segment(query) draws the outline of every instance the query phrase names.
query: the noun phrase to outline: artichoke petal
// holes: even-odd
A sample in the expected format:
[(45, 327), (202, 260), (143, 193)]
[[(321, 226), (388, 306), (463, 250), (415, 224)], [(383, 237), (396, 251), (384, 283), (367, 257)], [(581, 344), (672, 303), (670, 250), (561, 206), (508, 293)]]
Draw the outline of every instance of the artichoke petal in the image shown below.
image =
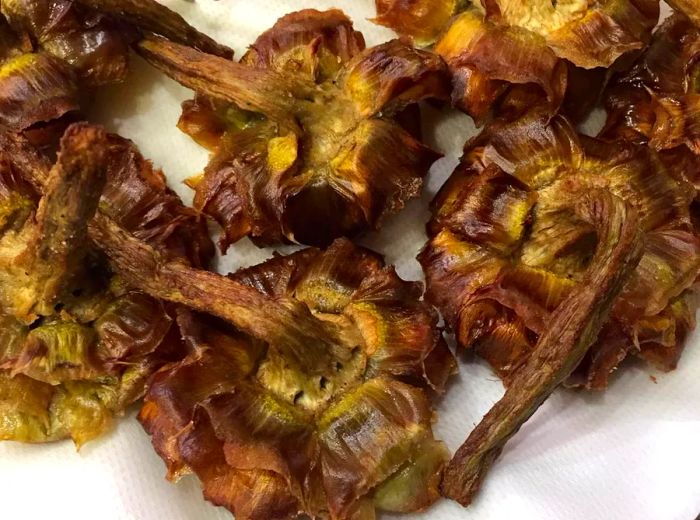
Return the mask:
[(461, 2), (457, 0), (375, 0), (377, 15), (372, 21), (377, 24), (391, 28), (403, 36), (410, 36), (420, 45), (429, 45), (433, 43), (447, 25), (450, 19), (457, 11)]
[(696, 164), (700, 155), (700, 51), (700, 30), (682, 13), (674, 13), (656, 31), (650, 45), (627, 73), (615, 79), (605, 92), (605, 102), (608, 118), (600, 136), (607, 140), (621, 140), (648, 145), (661, 153), (661, 158), (683, 177), (694, 184), (698, 181)]
[[(340, 518), (348, 517), (349, 507), (380, 483), (400, 471), (406, 462), (407, 457), (416, 456), (416, 450), (432, 437), (429, 426), (432, 415), (427, 401), (415, 388), (385, 379), (374, 379), (367, 382), (328, 409), (319, 421), (319, 436), (324, 487), (328, 496), (331, 515)], [(433, 455), (439, 460), (446, 455), (444, 451)], [(437, 497), (435, 488), (432, 493)]]
[[(459, 79), (453, 82), (454, 88), (452, 95), (453, 103), (477, 119), (482, 119), (490, 107), (487, 103), (477, 103), (478, 110), (473, 110), (471, 101), (475, 98), (489, 100), (489, 93), (494, 91), (494, 81), (516, 84), (534, 84), (541, 88), (553, 109), (559, 107), (563, 100), (566, 87), (566, 68), (549, 48), (542, 37), (521, 28), (498, 25), (486, 19), (479, 11), (472, 9), (460, 14), (434, 47), (435, 51), (446, 60), (452, 73)], [(499, 57), (495, 59), (496, 52)]]
[(448, 81), (447, 72), (441, 59), (432, 53), (415, 49), (401, 40), (394, 40), (361, 52), (349, 63), (343, 72), (343, 87), (355, 104), (361, 117), (367, 117), (379, 114), (388, 115), (396, 114), (406, 106), (428, 98), (447, 98), (449, 93), (447, 89)]
[(361, 33), (353, 29), (352, 23), (342, 11), (335, 9), (323, 12), (310, 9), (288, 14), (279, 19), (272, 28), (262, 33), (241, 60), (244, 64), (259, 68), (266, 68), (297, 75), (301, 75), (314, 82), (321, 82), (334, 79), (345, 64), (366, 47)]
[(53, 120), (79, 108), (77, 96), (78, 90), (75, 77), (71, 69), (63, 61), (43, 53), (28, 53), (10, 59), (0, 66), (0, 124), (8, 130), (15, 131), (25, 130), (34, 124)]

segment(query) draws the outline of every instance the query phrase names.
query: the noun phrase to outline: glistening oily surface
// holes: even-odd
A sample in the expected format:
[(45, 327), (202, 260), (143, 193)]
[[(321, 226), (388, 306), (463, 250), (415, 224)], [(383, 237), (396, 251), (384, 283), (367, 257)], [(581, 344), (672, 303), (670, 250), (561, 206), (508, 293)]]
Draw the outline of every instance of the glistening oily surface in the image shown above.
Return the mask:
[[(445, 500), (423, 515), (410, 515), (403, 518), (506, 520), (516, 516), (522, 519), (586, 519), (693, 520), (700, 509), (700, 480), (696, 474), (700, 463), (700, 417), (699, 338), (692, 336), (678, 370), (668, 375), (655, 374), (658, 384), (653, 384), (645, 368), (634, 366), (620, 372), (604, 395), (558, 391), (509, 444), (474, 505), (467, 510)], [(230, 515), (203, 502), (197, 480), (188, 476), (175, 486), (163, 480), (165, 468), (131, 413), (109, 436), (85, 446), (78, 455), (70, 442), (41, 446), (24, 446), (11, 443), (0, 444), (0, 483), (3, 518), (108, 519), (225, 519)], [(206, 164), (206, 152), (175, 128), (181, 102), (192, 94), (136, 60), (128, 84), (100, 92), (95, 119), (137, 142), (143, 152), (165, 170), (173, 187), (189, 202), (192, 193), (180, 181), (198, 171)], [(260, 2), (249, 0), (167, 0), (168, 4), (200, 29), (235, 49), (240, 57), (246, 45), (284, 13), (305, 7), (343, 7), (372, 45), (390, 39), (393, 34), (366, 21), (373, 15), (374, 0), (295, 0)], [(456, 115), (441, 119), (427, 140), (447, 155), (433, 167), (422, 200), (411, 202), (405, 211), (389, 220), (381, 233), (366, 237), (362, 242), (387, 255), (387, 262), (396, 263), (403, 278), (418, 279), (422, 276), (414, 257), (425, 241), (424, 224), (428, 217), (427, 204), (457, 162), (465, 138), (475, 132), (468, 117)], [(461, 371), (440, 406), (436, 434), (454, 450), (503, 390), (500, 383), (482, 363), (461, 363)], [(261, 261), (271, 254), (242, 241), (218, 265), (223, 272)]]

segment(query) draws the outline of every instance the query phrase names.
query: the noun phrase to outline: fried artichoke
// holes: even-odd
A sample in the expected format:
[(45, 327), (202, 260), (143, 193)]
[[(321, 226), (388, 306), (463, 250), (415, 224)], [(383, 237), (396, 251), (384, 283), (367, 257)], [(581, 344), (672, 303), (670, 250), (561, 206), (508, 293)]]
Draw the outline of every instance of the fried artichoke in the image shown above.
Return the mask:
[(583, 194), (595, 188), (606, 188), (638, 210), (645, 245), (643, 258), (617, 300), (599, 338), (567, 382), (598, 390), (606, 387), (610, 373), (631, 353), (665, 370), (675, 369), (688, 333), (695, 325), (697, 279), (700, 267), (700, 239), (691, 220), (692, 187), (678, 172), (669, 170), (651, 148), (627, 143), (610, 143), (578, 135), (565, 117), (534, 112), (514, 122), (493, 121), (482, 133), (467, 144), (462, 162), (433, 201), (428, 243), (419, 258), (427, 277), (429, 299), (439, 308), (462, 346), (471, 347), (488, 361), (508, 386), (533, 354), (538, 337), (543, 334), (554, 310), (583, 281), (596, 241), (595, 229), (571, 212), (571, 206)]
[(113, 418), (144, 394), (145, 380), (161, 365), (183, 355), (183, 347), (173, 324), (172, 309), (153, 298), (128, 286), (111, 272), (103, 256), (88, 240), (88, 223), (95, 212), (108, 215), (174, 260), (199, 265), (211, 257), (213, 248), (202, 222), (167, 189), (162, 175), (141, 157), (130, 142), (81, 123), (67, 129), (54, 167), (20, 135), (6, 134), (0, 136), (0, 286), (0, 318), (4, 324), (0, 346), (0, 439), (39, 443), (71, 437), (78, 446), (107, 430)]
[[(589, 0), (484, 0), (477, 2), (456, 17), (436, 44), (435, 51), (445, 59), (453, 75), (452, 101), (454, 105), (471, 115), (478, 121), (482, 121), (499, 100), (515, 89), (516, 98), (525, 94), (530, 100), (545, 101), (553, 114), (560, 108), (566, 97), (568, 77), (574, 74), (569, 83), (589, 83), (583, 102), (589, 106), (596, 101), (596, 94), (604, 85), (600, 80), (601, 68), (608, 68), (622, 57), (645, 46), (659, 18), (659, 0), (606, 0), (593, 2)], [(571, 103), (575, 108), (579, 102), (574, 99)], [(441, 5), (445, 3), (437, 0), (432, 4)], [(585, 70), (598, 71), (585, 74)]]
[(606, 92), (605, 103), (608, 114), (606, 125), (600, 136), (606, 139), (621, 139), (637, 143), (647, 144), (656, 150), (673, 171), (678, 171), (687, 175), (689, 180), (699, 187), (700, 171), (700, 29), (692, 25), (689, 19), (681, 14), (674, 14), (657, 29), (650, 46), (628, 73), (615, 79)]
[(326, 250), (308, 249), (249, 268), (227, 277), (169, 261), (108, 219), (97, 216), (92, 235), (120, 274), (131, 284), (160, 299), (189, 306), (196, 314), (181, 307), (177, 323), (193, 353), (183, 361), (166, 366), (154, 376), (139, 417), (168, 468), (170, 480), (192, 471), (202, 480), (205, 498), (232, 511), (238, 519), (278, 520), (308, 515), (313, 518), (374, 519), (375, 508), (399, 512), (423, 509), (437, 499), (439, 479), (449, 454), (432, 433), (433, 410), (424, 389), (441, 391), (456, 365), (437, 326), (437, 313), (420, 299), (422, 286), (401, 280), (392, 268), (384, 267), (380, 257), (341, 238)]
[(190, 181), (195, 190), (195, 207), (218, 221), (223, 228), (221, 248), (249, 235), (259, 246), (288, 241), (325, 247), (335, 238), (378, 227), (385, 216), (402, 208), (407, 200), (419, 194), (423, 178), (439, 155), (420, 142), (415, 103), (425, 98), (446, 98), (450, 90), (446, 66), (437, 55), (415, 49), (400, 39), (365, 50), (363, 37), (341, 11), (305, 10), (282, 17), (271, 29), (261, 35), (240, 62), (221, 59), (155, 37), (141, 40), (137, 49), (146, 60), (197, 93), (195, 100), (185, 103), (179, 127), (214, 153), (203, 175)]
[(510, 439), (558, 386), (570, 375), (596, 340), (603, 324), (607, 320), (616, 299), (638, 264), (643, 253), (642, 238), (638, 215), (634, 207), (604, 188), (594, 188), (576, 194), (576, 199), (568, 201), (570, 214), (589, 225), (596, 235), (598, 244), (587, 271), (578, 285), (572, 289), (551, 314), (546, 327), (526, 362), (515, 374), (511, 384), (504, 395), (480, 422), (457, 452), (447, 468), (442, 485), (443, 494), (467, 506), (477, 492), (486, 473)]
[(3, 48), (0, 52), (0, 130), (23, 131), (35, 125), (50, 122), (79, 109), (82, 101), (89, 96), (85, 89), (125, 80), (128, 72), (129, 43), (137, 39), (139, 29), (154, 32), (222, 56), (232, 57), (232, 50), (216, 43), (190, 26), (178, 15), (153, 0), (87, 0), (80, 2), (69, 0), (4, 0), (0, 5), (0, 38)]

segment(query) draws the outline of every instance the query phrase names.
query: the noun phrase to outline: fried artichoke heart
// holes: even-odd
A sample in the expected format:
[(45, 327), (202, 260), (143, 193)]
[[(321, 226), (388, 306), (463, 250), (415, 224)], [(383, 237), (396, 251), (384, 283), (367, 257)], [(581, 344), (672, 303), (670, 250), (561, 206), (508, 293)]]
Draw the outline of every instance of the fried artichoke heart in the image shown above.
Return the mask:
[(70, 126), (62, 139), (57, 162), (53, 165), (20, 135), (4, 134), (0, 138), (0, 318), (4, 324), (0, 345), (0, 439), (42, 443), (71, 437), (78, 446), (108, 430), (114, 416), (143, 395), (147, 378), (163, 364), (181, 354), (182, 346), (173, 323), (172, 311), (156, 299), (131, 288), (113, 274), (103, 256), (88, 240), (88, 223), (95, 212), (104, 213), (161, 250), (166, 257), (198, 265), (209, 260), (214, 249), (199, 218), (166, 188), (163, 176), (145, 161), (130, 142), (83, 123)]
[[(473, 3), (454, 19), (435, 45), (435, 51), (445, 59), (453, 76), (452, 103), (471, 115), (479, 122), (483, 121), (500, 100), (514, 89), (516, 97), (524, 95), (533, 102), (546, 103), (555, 114), (568, 95), (575, 115), (579, 102), (575, 97), (582, 94), (585, 105), (592, 106), (597, 100), (597, 93), (605, 85), (600, 81), (601, 69), (611, 67), (622, 57), (646, 46), (659, 19), (659, 0), (557, 0), (485, 0)], [(575, 89), (582, 81), (590, 86), (582, 92)], [(443, 5), (444, 1), (435, 0), (432, 4)], [(572, 91), (567, 93), (567, 83), (571, 83)]]
[(608, 114), (606, 125), (600, 134), (603, 139), (619, 139), (646, 144), (657, 150), (672, 171), (682, 172), (696, 187), (700, 189), (700, 29), (692, 24), (689, 19), (681, 14), (674, 14), (658, 28), (649, 47), (629, 72), (615, 79), (606, 91), (605, 103)]
[(225, 60), (155, 38), (141, 40), (137, 49), (146, 60), (197, 93), (195, 99), (184, 104), (179, 127), (214, 153), (203, 174), (189, 182), (195, 190), (195, 207), (218, 221), (223, 229), (221, 248), (249, 235), (259, 246), (287, 241), (319, 246), (329, 245), (334, 239), (378, 227), (385, 216), (401, 209), (406, 201), (420, 194), (422, 179), (439, 155), (421, 142), (416, 103), (425, 98), (446, 98), (449, 93), (449, 77), (443, 61), (436, 55), (416, 49), (401, 39), (366, 50), (362, 36), (342, 12), (306, 10), (284, 16), (269, 30), (261, 35), (240, 62)]
[(513, 123), (494, 121), (467, 145), (460, 165), (433, 201), (428, 243), (419, 258), (427, 277), (427, 296), (441, 311), (463, 347), (471, 347), (489, 362), (508, 386), (532, 357), (536, 343), (558, 305), (582, 282), (597, 240), (595, 230), (570, 211), (573, 202), (594, 188), (606, 188), (637, 210), (644, 241), (644, 255), (616, 302), (598, 340), (567, 382), (593, 389), (605, 389), (610, 373), (631, 353), (666, 371), (676, 367), (687, 335), (695, 326), (697, 279), (700, 266), (700, 239), (691, 221), (692, 186), (677, 172), (670, 170), (650, 147), (625, 143), (611, 143), (578, 135), (565, 117), (534, 112)]
[(201, 479), (206, 499), (231, 510), (238, 519), (276, 520), (301, 517), (345, 519), (374, 519), (376, 509), (401, 512), (421, 510), (437, 499), (439, 480), (449, 453), (432, 434), (433, 411), (425, 390), (441, 392), (456, 365), (437, 325), (437, 313), (421, 298), (422, 284), (402, 281), (377, 255), (340, 238), (326, 250), (308, 249), (286, 256), (280, 256), (227, 277), (169, 261), (108, 219), (97, 217), (92, 235), (125, 280), (156, 298), (187, 306), (197, 313), (181, 308), (177, 323), (193, 353), (183, 361), (166, 366), (154, 376), (139, 417), (168, 468), (170, 480), (192, 471)]

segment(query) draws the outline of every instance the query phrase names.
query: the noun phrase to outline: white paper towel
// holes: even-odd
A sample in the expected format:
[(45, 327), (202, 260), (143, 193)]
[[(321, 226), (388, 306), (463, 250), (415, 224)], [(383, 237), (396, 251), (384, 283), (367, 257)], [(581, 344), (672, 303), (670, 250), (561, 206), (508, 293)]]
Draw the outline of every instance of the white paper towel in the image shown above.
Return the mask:
[[(678, 370), (668, 375), (654, 374), (658, 381), (655, 385), (646, 366), (632, 364), (621, 371), (605, 394), (593, 394), (560, 390), (544, 405), (507, 446), (474, 504), (467, 510), (445, 500), (421, 515), (405, 515), (404, 519), (555, 520), (693, 520), (700, 510), (700, 336), (693, 335)], [(131, 411), (109, 435), (84, 447), (79, 454), (69, 441), (45, 446), (26, 446), (14, 443), (0, 443), (0, 519), (106, 520), (209, 520), (231, 518), (227, 512), (203, 502), (197, 480), (189, 476), (175, 486), (164, 480), (165, 469)], [(190, 203), (192, 194), (180, 181), (202, 169), (208, 154), (175, 128), (181, 102), (192, 94), (139, 61), (135, 60), (129, 83), (100, 92), (93, 118), (136, 142), (144, 154), (165, 170), (171, 185)], [(246, 45), (284, 13), (307, 7), (345, 9), (371, 45), (393, 38), (393, 34), (366, 21), (373, 13), (374, 0), (170, 0), (163, 2), (180, 12), (194, 25), (242, 54)], [(367, 235), (361, 242), (385, 254), (404, 278), (421, 279), (420, 269), (414, 257), (425, 241), (424, 224), (428, 217), (427, 204), (457, 162), (464, 140), (476, 132), (468, 116), (430, 112), (426, 126), (429, 141), (446, 154), (432, 169), (423, 197), (386, 223), (381, 233)], [(501, 384), (483, 363), (461, 362), (461, 371), (440, 406), (436, 433), (454, 450), (502, 392)], [(224, 272), (265, 259), (271, 254), (242, 240), (219, 264)]]

